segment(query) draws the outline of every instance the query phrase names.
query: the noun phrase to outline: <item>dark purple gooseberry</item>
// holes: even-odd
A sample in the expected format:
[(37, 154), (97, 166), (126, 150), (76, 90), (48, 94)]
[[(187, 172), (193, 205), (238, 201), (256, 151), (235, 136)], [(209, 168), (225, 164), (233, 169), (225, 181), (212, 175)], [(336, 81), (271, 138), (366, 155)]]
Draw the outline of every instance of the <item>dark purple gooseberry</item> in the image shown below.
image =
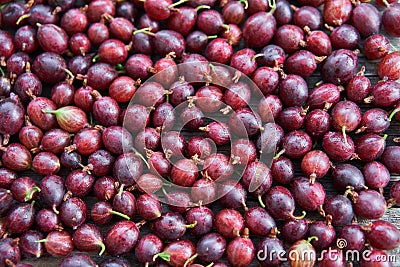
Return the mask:
[(334, 227), (331, 224), (330, 219), (328, 216), (326, 222), (322, 221), (316, 221), (310, 224), (308, 234), (310, 237), (313, 236), (317, 237), (317, 239), (312, 240), (311, 243), (317, 251), (318, 250), (322, 250), (327, 248), (332, 244), (335, 239), (336, 235)]
[(231, 56), (233, 52), (233, 49), (230, 43), (228, 43), (225, 39), (221, 38), (219, 38), (212, 40), (207, 46), (205, 51), (205, 55), (208, 60), (212, 62), (215, 62), (223, 64), (227, 64), (230, 60)]
[(381, 194), (376, 191), (372, 190), (363, 190), (353, 194), (353, 207), (356, 214), (357, 215), (367, 219), (378, 219), (382, 217), (386, 211), (387, 205), (385, 198)]
[[(170, 176), (171, 168), (171, 164), (169, 160), (165, 156), (163, 152), (158, 151), (156, 152), (150, 152), (150, 156), (148, 160), (149, 168), (151, 173), (162, 177), (166, 177)], [(146, 153), (148, 154), (148, 150)]]
[(52, 52), (57, 54), (61, 54), (65, 52), (68, 48), (68, 35), (63, 29), (56, 25), (52, 24), (45, 24), (39, 26), (37, 32), (37, 38), (40, 45), (42, 49), (46, 52)]
[(257, 110), (263, 122), (269, 122), (273, 119), (277, 119), (279, 115), (282, 110), (282, 103), (278, 96), (272, 95), (268, 95), (263, 98), (260, 101), (258, 105)]
[(135, 246), (139, 238), (139, 232), (138, 228), (134, 222), (128, 221), (121, 221), (114, 224), (109, 230), (106, 234), (105, 241), (106, 248), (108, 253), (113, 256), (118, 256), (130, 252)]
[(390, 44), (388, 39), (386, 36), (379, 34), (375, 34), (373, 35), (372, 35), (366, 39), (363, 45), (363, 51), (367, 58), (373, 60), (381, 59), (382, 58), (388, 54), (390, 50)]
[(88, 160), (88, 164), (90, 164), (93, 166), (93, 170), (90, 171), (97, 176), (100, 177), (107, 175), (111, 173), (113, 164), (115, 160), (115, 158), (109, 151), (100, 149), (96, 151), (89, 156)]
[(276, 31), (276, 21), (273, 15), (273, 9), (272, 12), (258, 12), (250, 16), (245, 22), (243, 26), (243, 38), (247, 44), (251, 48), (259, 48), (263, 47), (269, 43), (275, 35)]
[(204, 115), (202, 111), (198, 108), (196, 107), (189, 106), (184, 108), (181, 112), (180, 117), (180, 121), (185, 128), (191, 130), (196, 130), (204, 125)]
[(397, 248), (400, 244), (400, 232), (396, 226), (389, 222), (381, 220), (378, 220), (373, 222), (369, 225), (365, 227), (366, 237), (367, 239), (374, 248), (386, 250), (391, 250)]
[(86, 14), (79, 9), (75, 8), (70, 8), (72, 9), (67, 10), (61, 18), (60, 24), (63, 29), (71, 36), (76, 33), (85, 32), (88, 26), (88, 20)]
[(244, 219), (242, 215), (237, 211), (232, 209), (224, 209), (217, 213), (215, 217), (214, 224), (218, 233), (227, 238), (233, 238), (244, 229)]
[(356, 141), (356, 151), (355, 151), (359, 158), (364, 162), (369, 162), (375, 160), (381, 156), (386, 146), (386, 138), (387, 136), (382, 137), (373, 133), (369, 133), (364, 135)]
[(53, 209), (56, 214), (58, 214), (57, 207), (63, 202), (63, 198), (66, 192), (64, 185), (64, 179), (59, 176), (55, 175), (51, 175), (44, 177), (41, 181), (39, 185), (40, 189), (40, 191), (39, 195), (41, 203), (46, 207)]
[(326, 195), (324, 188), (318, 181), (310, 181), (310, 179), (305, 177), (300, 177), (295, 179), (292, 189), (292, 193), (294, 198), (299, 206), (308, 211), (313, 211), (321, 208), (325, 201)]
[(215, 200), (216, 200), (217, 190), (217, 186), (214, 181), (204, 178), (205, 179), (200, 179), (195, 182), (192, 186), (191, 191), (191, 198), (194, 204), (195, 203), (202, 203), (205, 205), (209, 204)]
[(326, 111), (333, 105), (334, 105), (339, 102), (340, 98), (340, 91), (339, 87), (333, 84), (327, 83), (316, 87), (312, 90), (308, 99), (307, 105), (312, 109), (323, 109)]
[(331, 125), (331, 120), (332, 122), (331, 116), (325, 111), (321, 109), (315, 109), (310, 112), (305, 118), (305, 128), (307, 133), (314, 139), (319, 139), (323, 137), (329, 130)]
[(198, 242), (196, 247), (196, 251), (200, 260), (207, 263), (210, 262), (214, 262), (220, 260), (224, 254), (224, 253), (226, 249), (226, 241), (224, 237), (216, 233), (209, 233), (205, 235), (201, 237), (201, 238)]
[(40, 189), (34, 179), (29, 177), (18, 177), (12, 184), (10, 189), (14, 199), (18, 201), (19, 202), (28, 202), (36, 198)]
[(171, 178), (173, 183), (177, 185), (182, 186), (188, 187), (193, 185), (193, 184), (197, 179), (199, 174), (197, 165), (191, 160), (187, 159), (182, 159), (178, 161), (177, 161), (171, 170)]
[(274, 12), (273, 13), (274, 16), (278, 26), (286, 25), (291, 23), (293, 18), (293, 11), (289, 2), (285, 0), (279, 0), (277, 1), (276, 2), (276, 8)]
[(66, 168), (70, 170), (74, 170), (83, 167), (82, 163), (81, 162), (82, 160), (81, 155), (80, 155), (76, 152), (75, 151), (68, 153), (64, 151), (64, 152), (61, 153), (60, 160), (61, 165)]
[(8, 145), (5, 149), (4, 147), (0, 147), (0, 151), (2, 151), (2, 162), (4, 166), (12, 170), (17, 171), (24, 171), (29, 170), (32, 166), (32, 157), (29, 151), (26, 147), (22, 145), (17, 143), (15, 143)]
[(219, 200), (222, 205), (226, 208), (239, 209), (237, 208), (243, 207), (246, 211), (247, 207), (246, 204), (247, 196), (247, 192), (244, 188), (241, 183), (239, 183), (235, 180), (229, 180), (220, 184), (219, 187), (218, 193), (221, 197)]
[(89, 26), (87, 33), (88, 37), (90, 41), (94, 46), (98, 46), (102, 44), (105, 41), (109, 39), (109, 31), (107, 26), (101, 23), (93, 23), (93, 24)]
[(317, 30), (321, 28), (322, 26), (322, 16), (320, 12), (317, 8), (309, 6), (302, 6), (304, 7), (296, 8), (293, 16), (293, 20), (294, 24), (303, 29), (306, 25), (309, 29), (313, 30)]
[(181, 238), (185, 234), (186, 230), (195, 226), (198, 223), (196, 222), (190, 225), (186, 225), (183, 217), (179, 213), (173, 212), (168, 212), (163, 214), (160, 218), (156, 219), (153, 224), (155, 233), (157, 236), (164, 240), (171, 241)]
[(358, 65), (358, 58), (356, 53), (352, 51), (344, 49), (340, 49), (333, 52), (324, 62), (321, 69), (322, 77), (324, 81), (338, 85), (338, 84), (342, 84), (347, 82), (356, 74)]
[(208, 138), (212, 140), (216, 145), (223, 145), (227, 144), (230, 140), (231, 139), (229, 129), (227, 125), (225, 123), (221, 122), (211, 122), (210, 124), (204, 127), (198, 128), (202, 131), (206, 132), (206, 138)]
[(329, 198), (324, 205), (324, 210), (326, 215), (330, 215), (332, 218), (332, 224), (335, 226), (343, 226), (351, 223), (352, 219), (353, 219), (354, 215), (352, 204), (350, 200), (345, 196), (341, 195), (337, 195)]
[(144, 236), (137, 242), (137, 244), (135, 248), (135, 256), (137, 260), (141, 263), (146, 264), (152, 264), (156, 262), (153, 259), (154, 256), (159, 253), (162, 252), (164, 245), (160, 238), (153, 234), (148, 234)]
[(353, 9), (352, 4), (350, 0), (342, 0), (338, 1), (330, 0), (326, 0), (325, 3), (323, 11), (323, 17), (325, 21), (327, 24), (332, 25), (339, 26), (346, 22), (351, 18), (352, 10)]
[(331, 253), (326, 254), (320, 259), (319, 260), (319, 264), (323, 266), (335, 266), (342, 267), (346, 265), (346, 262), (344, 258), (345, 257), (343, 252), (339, 249), (335, 249), (331, 247), (327, 248), (329, 250), (330, 248)]
[(117, 17), (122, 17), (132, 22), (136, 20), (138, 18), (139, 12), (137, 8), (133, 3), (128, 2), (124, 2), (117, 5), (116, 13)]
[(135, 54), (131, 56), (130, 56), (126, 62), (125, 63), (124, 67), (126, 71), (127, 75), (133, 79), (141, 79), (141, 81), (145, 81), (146, 79), (150, 77), (151, 73), (150, 71), (153, 64), (149, 56), (142, 54)]
[(0, 101), (0, 112), (2, 115), (0, 119), (0, 133), (6, 135), (13, 135), (19, 132), (24, 123), (24, 118), (25, 112), (24, 108), (21, 103), (18, 96), (13, 93), (11, 93), (9, 97)]
[[(273, 68), (267, 67), (261, 67), (256, 70), (253, 75), (252, 79), (255, 84), (256, 84), (263, 94), (267, 96), (275, 91), (279, 83), (279, 75), (277, 71)], [(265, 116), (269, 114), (266, 111), (266, 114), (260, 114), (261, 116)]]
[(161, 189), (161, 188), (163, 185), (162, 179), (159, 176), (151, 174), (144, 174), (140, 176), (137, 181), (137, 185), (138, 189), (142, 192), (149, 193), (154, 193)]
[(190, 158), (197, 157), (201, 159), (205, 159), (207, 157), (213, 152), (214, 152), (209, 140), (203, 137), (199, 136), (195, 136), (188, 140), (186, 151), (188, 155)]
[(113, 210), (117, 212), (124, 214), (129, 217), (133, 217), (136, 213), (136, 201), (135, 196), (131, 193), (127, 191), (121, 191), (117, 194), (116, 194), (113, 200)]
[(249, 77), (251, 77), (254, 72), (257, 68), (257, 62), (253, 59), (255, 55), (256, 55), (254, 50), (247, 48), (240, 50), (233, 54), (231, 58), (230, 64), (230, 68), (231, 67), (240, 71), (245, 75)]
[(248, 8), (248, 2), (246, 1), (232, 1), (228, 3), (223, 7), (222, 11), (222, 15), (225, 22), (229, 24), (234, 24), (238, 25), (239, 24), (243, 21), (245, 13), (245, 8)]
[(263, 66), (271, 67), (271, 68), (283, 65), (286, 59), (285, 51), (279, 46), (271, 44), (266, 46), (262, 49), (260, 54), (257, 54), (257, 60), (260, 65)]
[(381, 20), (378, 9), (374, 5), (367, 3), (361, 3), (353, 9), (352, 14), (352, 24), (359, 30), (360, 34), (364, 37), (368, 37), (379, 32), (380, 27), (381, 23)]
[(113, 257), (105, 259), (104, 260), (100, 262), (99, 267), (129, 267), (131, 266), (129, 262), (129, 261), (122, 257)]
[(289, 243), (293, 243), (300, 240), (305, 238), (307, 236), (308, 230), (309, 221), (305, 219), (300, 219), (296, 220), (286, 220), (282, 226), (281, 234), (282, 232), (282, 237), (285, 241)]
[(177, 158), (182, 157), (187, 145), (185, 140), (182, 134), (178, 132), (174, 131), (164, 133), (161, 137), (161, 142), (162, 148), (167, 159), (168, 158)]
[(46, 113), (43, 112), (43, 110), (51, 111), (52, 112), (56, 110), (57, 108), (54, 102), (47, 98), (43, 97), (38, 97), (34, 99), (28, 104), (27, 110), (27, 114), (32, 122), (37, 126), (43, 130), (49, 130), (53, 128), (56, 128), (57, 122), (56, 116), (52, 114)]
[(123, 123), (124, 128), (130, 132), (132, 135), (132, 133), (136, 133), (142, 131), (149, 124), (150, 120), (150, 110), (144, 106), (135, 104), (129, 106), (127, 106), (129, 107), (122, 112), (120, 121), (124, 122)]
[(285, 63), (285, 68), (287, 72), (287, 73), (294, 74), (298, 75), (304, 78), (306, 78), (312, 75), (316, 69), (317, 67), (317, 63), (321, 62), (321, 61), (326, 58), (322, 57), (323, 58), (317, 58), (314, 54), (309, 51), (305, 50), (299, 50), (301, 51), (297, 51), (287, 58), (286, 62)]
[[(91, 44), (89, 39), (86, 34), (82, 33), (77, 33), (73, 35), (72, 35), (68, 42), (70, 50), (71, 50), (74, 55), (80, 55), (84, 56), (89, 52), (91, 48)], [(118, 59), (118, 53), (114, 53), (117, 51), (113, 50), (112, 51), (114, 56), (115, 55)]]
[(53, 8), (48, 5), (44, 5), (43, 1), (42, 3), (35, 5), (33, 5), (31, 9), (30, 7), (30, 12), (24, 16), (22, 16), (18, 19), (17, 24), (19, 24), (23, 19), (27, 18), (28, 23), (32, 26), (35, 27), (37, 26), (37, 23), (44, 24), (58, 24), (59, 20), (59, 16), (57, 12), (53, 12)]
[(293, 162), (289, 159), (283, 156), (280, 156), (272, 161), (271, 168), (272, 176), (274, 180), (282, 184), (289, 184), (293, 181), (295, 172), (294, 170), (294, 166)]
[(381, 163), (377, 161), (373, 161), (366, 164), (363, 169), (363, 173), (365, 180), (367, 186), (372, 189), (377, 189), (381, 190), (387, 186), (389, 184), (390, 180), (390, 173), (386, 167)]
[(82, 197), (87, 195), (91, 190), (94, 182), (95, 181), (95, 177), (82, 170), (75, 170), (68, 174), (68, 175), (65, 180), (65, 185), (71, 194), (78, 197)]
[(184, 266), (186, 263), (188, 267), (194, 261), (194, 257), (196, 250), (195, 246), (192, 242), (188, 240), (183, 239), (181, 240), (172, 242), (165, 247), (163, 252), (156, 254), (154, 258), (155, 259), (158, 257), (165, 260), (169, 258), (168, 265), (174, 267)]
[(356, 49), (361, 38), (359, 33), (357, 29), (353, 26), (349, 24), (344, 24), (334, 29), (330, 28), (329, 28), (332, 32), (330, 36), (331, 42), (332, 45), (334, 49), (350, 49), (348, 50)]
[(345, 100), (337, 103), (333, 108), (331, 113), (332, 119), (332, 126), (338, 131), (342, 132), (346, 143), (346, 133), (354, 131), (358, 126), (361, 121), (361, 116), (362, 116), (360, 108), (354, 102)]
[(17, 264), (21, 259), (21, 253), (20, 249), (18, 245), (18, 239), (4, 238), (3, 237), (0, 241), (0, 252), (1, 250), (0, 259), (0, 263), (4, 266), (8, 266), (7, 262), (9, 262), (13, 265)]
[(253, 207), (246, 211), (245, 218), (245, 224), (248, 229), (249, 227), (250, 233), (260, 236), (264, 236), (269, 234), (272, 229), (272, 228), (276, 227), (275, 221), (274, 220), (268, 213), (266, 210), (260, 207)]
[[(120, 108), (117, 101), (110, 97), (106, 96), (96, 95), (96, 100), (93, 105), (93, 113), (94, 117), (99, 124), (105, 127), (113, 126), (118, 124), (119, 120), (120, 110)], [(93, 94), (97, 94), (95, 90)]]
[(91, 218), (96, 224), (101, 225), (109, 223), (113, 217), (113, 215), (119, 216), (127, 220), (131, 218), (126, 215), (121, 213), (113, 210), (111, 204), (108, 202), (104, 201), (100, 201), (95, 203), (91, 209)]
[(22, 74), (28, 69), (29, 72), (29, 70), (31, 62), (30, 56), (26, 53), (22, 52), (17, 52), (8, 58), (7, 63), (7, 70), (10, 74), (11, 75), (16, 75), (18, 76)]
[(99, 46), (98, 53), (99, 59), (103, 62), (112, 65), (117, 65), (123, 63), (126, 59), (128, 55), (128, 53), (127, 49), (125, 45), (122, 41), (115, 39), (109, 39), (105, 41)]
[(101, 256), (105, 250), (105, 246), (103, 242), (103, 236), (98, 226), (91, 224), (83, 224), (74, 232), (73, 237), (74, 246), (81, 251), (86, 252), (96, 252), (100, 250), (99, 255)]
[(261, 131), (261, 135), (257, 138), (256, 145), (260, 153), (263, 153), (267, 155), (265, 156), (272, 155), (270, 154), (275, 155), (276, 149), (278, 147), (281, 145), (283, 137), (284, 137), (284, 132), (283, 130), (278, 124), (274, 123), (268, 123), (263, 126), (263, 130)]
[(225, 29), (228, 30), (229, 28), (228, 24), (224, 24), (223, 18), (220, 13), (215, 10), (207, 10), (202, 12), (198, 15), (197, 22), (197, 28), (201, 31), (208, 35), (214, 35), (219, 33)]
[(248, 229), (245, 229), (243, 233), (242, 237), (237, 235), (237, 237), (230, 242), (227, 247), (226, 252), (228, 262), (233, 266), (249, 266), (253, 260), (255, 256), (255, 250), (254, 245), (252, 241), (249, 237)]
[(362, 103), (363, 99), (367, 97), (369, 95), (371, 87), (371, 83), (369, 79), (363, 75), (362, 71), (357, 74), (357, 75), (350, 79), (346, 86), (346, 95), (348, 100), (353, 101), (353, 102), (358, 104)]
[(228, 179), (233, 175), (234, 171), (234, 166), (230, 163), (230, 159), (225, 155), (220, 153), (215, 153), (207, 157), (204, 162), (203, 167), (204, 176), (213, 180), (224, 181)]
[(395, 106), (396, 104), (400, 99), (400, 86), (397, 82), (393, 81), (382, 81), (380, 82), (379, 82), (374, 86), (370, 92), (371, 96), (364, 99), (364, 103), (372, 103), (376, 106), (382, 108), (387, 108)]
[(95, 0), (90, 3), (87, 10), (87, 15), (89, 22), (99, 22), (101, 19), (103, 14), (105, 13), (111, 16), (115, 16), (115, 4), (108, 0)]
[(245, 169), (242, 176), (241, 181), (247, 191), (257, 196), (259, 200), (261, 206), (264, 207), (264, 205), (262, 202), (262, 195), (269, 190), (272, 184), (272, 175), (270, 169), (263, 162), (259, 161), (255, 161), (248, 164)]
[(116, 70), (110, 65), (105, 63), (96, 63), (89, 68), (87, 74), (87, 82), (89, 86), (96, 90), (104, 90), (108, 89), (112, 82), (117, 78), (118, 74)]
[(43, 136), (43, 132), (36, 126), (31, 125), (30, 121), (27, 121), (29, 122), (25, 122), (26, 126), (22, 127), (18, 135), (20, 143), (26, 147), (28, 149), (32, 151), (36, 151), (40, 147)]
[(288, 106), (305, 106), (308, 96), (308, 89), (306, 81), (301, 77), (297, 75), (288, 75), (284, 80), (280, 82), (279, 87), (279, 95), (283, 103)]
[(93, 88), (89, 86), (84, 86), (77, 89), (74, 94), (74, 101), (75, 105), (81, 109), (86, 112), (91, 112), (93, 107), (93, 104), (95, 100), (95, 98), (92, 94), (93, 90)]
[(338, 235), (338, 239), (343, 239), (347, 241), (346, 243), (347, 245), (342, 249), (345, 251), (353, 250), (357, 251), (361, 251), (364, 249), (365, 243), (365, 235), (361, 227), (357, 224), (349, 224), (345, 226), (344, 226)]
[(300, 45), (302, 42), (304, 38), (304, 34), (303, 30), (299, 27), (294, 25), (283, 25), (277, 29), (276, 33), (274, 36), (274, 40), (275, 44), (283, 48), (283, 50), (287, 53), (292, 53), (300, 49)]
[(257, 247), (257, 251), (276, 251), (276, 254), (265, 257), (262, 257), (258, 259), (259, 265), (263, 267), (268, 266), (277, 266), (281, 265), (282, 261), (278, 255), (286, 252), (283, 246), (283, 245), (282, 241), (277, 238), (276, 236), (278, 232), (277, 228), (273, 228), (271, 232), (268, 237), (263, 238), (260, 242)]
[(355, 150), (354, 142), (352, 140), (349, 135), (345, 138), (348, 140), (345, 140), (342, 133), (338, 132), (328, 132), (324, 135), (322, 145), (325, 152), (332, 161), (341, 162), (346, 161), (355, 156), (354, 154)]
[(387, 147), (381, 157), (381, 161), (388, 169), (391, 173), (395, 173), (399, 174), (400, 172), (400, 168), (398, 163), (400, 158), (400, 146), (389, 146), (391, 147)]
[(382, 23), (384, 28), (386, 32), (393, 36), (400, 36), (400, 32), (398, 28), (395, 26), (399, 23), (400, 6), (397, 2), (393, 2), (386, 8), (382, 15)]
[(80, 154), (86, 156), (91, 154), (98, 150), (102, 147), (102, 134), (99, 129), (95, 127), (91, 127), (89, 128), (84, 128), (77, 132), (74, 137), (72, 146), (66, 148), (66, 152), (69, 152), (75, 150)]
[(115, 181), (112, 177), (108, 176), (103, 176), (95, 181), (93, 188), (94, 195), (96, 196), (99, 201), (105, 201), (112, 200), (116, 194), (117, 190)]
[(364, 177), (361, 171), (356, 167), (350, 164), (337, 164), (333, 169), (332, 176), (335, 187), (339, 190), (344, 192), (347, 188), (349, 186), (353, 187), (356, 191), (359, 191), (365, 188), (365, 182)]
[(166, 102), (161, 104), (157, 107), (153, 113), (152, 120), (153, 124), (156, 128), (157, 129), (164, 131), (169, 131), (173, 128), (175, 121), (176, 117), (175, 116), (175, 112), (174, 108), (170, 103)]
[(217, 36), (208, 36), (204, 33), (200, 31), (194, 31), (190, 33), (189, 33), (185, 40), (186, 46), (186, 50), (193, 53), (199, 53), (203, 52), (206, 47), (208, 43), (209, 39), (212, 39)]
[(48, 233), (54, 230), (61, 229), (61, 223), (59, 215), (57, 214), (53, 211), (49, 209), (41, 209), (36, 213), (35, 220), (36, 225), (40, 231), (44, 233)]
[(75, 229), (84, 223), (87, 217), (87, 207), (84, 201), (81, 199), (77, 197), (72, 197), (67, 200), (61, 204), (60, 209), (60, 217), (62, 222), (68, 227)]
[(132, 22), (125, 18), (121, 17), (116, 17), (114, 18), (110, 16), (105, 16), (106, 20), (110, 21), (109, 28), (109, 29), (111, 36), (124, 42), (124, 43), (128, 43), (132, 41), (132, 35), (134, 31), (134, 27), (132, 23)]
[(34, 201), (31, 203), (21, 203), (14, 206), (8, 213), (6, 218), (7, 228), (8, 231), (14, 234), (19, 234), (23, 233), (27, 231), (32, 227), (34, 223), (35, 209), (34, 205)]
[(58, 54), (50, 52), (44, 52), (36, 57), (33, 63), (33, 71), (39, 78), (42, 82), (50, 84), (54, 84), (63, 80), (66, 78), (68, 70), (67, 69), (66, 63), (63, 57)]
[(76, 253), (72, 253), (66, 257), (61, 261), (59, 266), (62, 267), (73, 267), (79, 265), (89, 267), (94, 267), (98, 266), (89, 255), (83, 253), (79, 253), (75, 252)]
[(112, 126), (107, 128), (103, 131), (102, 138), (103, 143), (106, 149), (112, 153), (118, 155), (123, 154), (124, 151), (129, 151), (133, 146), (133, 142), (131, 134), (124, 128), (120, 126)]
[(51, 231), (46, 237), (46, 239), (40, 240), (40, 242), (44, 242), (46, 251), (52, 256), (55, 257), (64, 257), (68, 255), (72, 252), (74, 247), (73, 244), (72, 237), (68, 232), (64, 231)]
[(328, 157), (325, 152), (324, 152), (320, 150), (312, 150), (305, 155), (302, 160), (301, 165), (302, 172), (313, 180), (324, 177), (327, 173), (329, 170), (330, 166), (330, 162)]
[(255, 161), (257, 157), (257, 153), (255, 144), (251, 141), (246, 139), (237, 139), (232, 143), (231, 148), (231, 163), (235, 165), (236, 164), (245, 165), (250, 164), (250, 163)]
[(155, 195), (143, 194), (137, 198), (137, 212), (143, 219), (148, 220), (150, 221), (160, 217), (161, 215), (161, 204), (157, 197)]
[(130, 101), (134, 95), (137, 89), (137, 85), (135, 81), (129, 77), (125, 76), (121, 76), (117, 78), (116, 78), (110, 86), (109, 91), (109, 95), (115, 100), (119, 103), (125, 103)]
[(51, 94), (51, 98), (58, 108), (71, 105), (73, 103), (74, 97), (75, 87), (69, 83), (65, 81), (66, 82), (61, 82), (52, 87)]
[(188, 231), (192, 234), (196, 236), (201, 236), (210, 232), (213, 226), (214, 219), (214, 215), (212, 211), (207, 207), (203, 206), (201, 207), (194, 207), (190, 209), (187, 211), (185, 219), (186, 219), (186, 223), (190, 225), (194, 225), (196, 221), (197, 222), (195, 226), (188, 229)]
[(264, 201), (267, 210), (272, 217), (276, 220), (300, 219), (305, 216), (305, 212), (303, 211), (303, 217), (297, 217), (293, 215), (295, 207), (295, 201), (291, 193), (287, 188), (280, 186), (273, 186), (264, 196)]
[(43, 239), (43, 234), (35, 230), (30, 230), (26, 232), (20, 237), (19, 244), (20, 248), (23, 255), (29, 258), (40, 258), (44, 253), (44, 245), (40, 242), (36, 242)]
[(119, 181), (121, 185), (130, 186), (134, 184), (138, 177), (142, 174), (143, 170), (143, 164), (141, 159), (134, 153), (126, 153), (119, 156), (116, 160), (113, 167), (113, 176)]
[(1, 169), (0, 167), (0, 188), (9, 189), (11, 186), (14, 180), (16, 180), (18, 177), (17, 173), (7, 168), (2, 167)]
[(48, 131), (47, 131), (43, 137), (40, 144), (40, 149), (56, 154), (60, 154), (65, 150), (63, 149), (69, 145), (70, 145), (71, 139), (69, 133), (61, 129), (52, 129)]
[(210, 113), (218, 111), (222, 106), (223, 104), (223, 94), (221, 90), (221, 89), (216, 86), (208, 85), (210, 86), (204, 86), (199, 89), (196, 93), (194, 99), (196, 102), (197, 107), (201, 109), (203, 112)]
[(0, 214), (1, 216), (5, 216), (11, 208), (13, 203), (13, 197), (12, 193), (8, 190), (1, 188), (0, 191), (0, 196), (2, 203), (1, 201), (0, 208)]
[(296, 130), (288, 133), (284, 136), (282, 142), (282, 146), (283, 150), (281, 152), (292, 158), (299, 158), (303, 157), (306, 153), (310, 151), (312, 147), (312, 141), (309, 135), (305, 132), (300, 130)]
[(15, 45), (13, 39), (13, 37), (8, 32), (1, 30), (0, 33), (0, 39), (1, 43), (0, 48), (1, 48), (0, 57), (4, 61), (6, 61), (15, 51)]
[(8, 77), (2, 76), (0, 78), (0, 96), (4, 98), (9, 96), (11, 91), (11, 81)]
[[(309, 29), (305, 27), (304, 30), (307, 33), (306, 38), (305, 49), (306, 49), (311, 52), (317, 56), (327, 56), (331, 54), (332, 50), (332, 46), (331, 41), (328, 35), (325, 32), (318, 30), (310, 32)], [(300, 45), (303, 46), (302, 42)]]
[[(13, 28), (13, 29), (17, 27), (18, 26), (17, 22), (19, 18), (29, 12), (28, 7), (28, 6), (23, 3), (17, 2), (11, 2), (5, 1), (4, 3), (8, 2), (8, 4), (4, 6), (4, 7), (1, 12), (2, 22), (2, 27)], [(23, 25), (22, 21), (19, 25)]]
[(299, 107), (288, 107), (290, 108), (283, 109), (280, 113), (278, 118), (277, 119), (278, 124), (285, 130), (287, 131), (296, 130), (300, 129), (303, 125), (304, 123), (304, 119), (306, 111), (303, 108)]

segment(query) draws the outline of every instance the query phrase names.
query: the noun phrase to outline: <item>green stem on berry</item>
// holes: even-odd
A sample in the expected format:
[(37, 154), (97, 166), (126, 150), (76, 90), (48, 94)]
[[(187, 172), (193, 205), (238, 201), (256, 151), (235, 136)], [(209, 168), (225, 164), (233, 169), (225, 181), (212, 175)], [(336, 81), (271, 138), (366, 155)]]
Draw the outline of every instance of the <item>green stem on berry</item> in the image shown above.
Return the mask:
[(208, 39), (211, 40), (209, 39), (214, 39), (218, 38), (218, 35), (210, 35), (212, 36), (207, 36)]
[(174, 8), (174, 7), (186, 2), (190, 1), (188, 0), (181, 0), (168, 6), (169, 9)]
[(400, 108), (397, 108), (393, 110), (388, 118), (388, 121), (391, 122), (391, 121), (395, 115), (396, 113), (400, 112)]
[(187, 267), (189, 263), (193, 261), (198, 255), (199, 254), (195, 254), (189, 258), (185, 261), (185, 263), (183, 267)]
[(150, 168), (150, 167), (147, 161), (144, 156), (140, 153), (136, 151), (135, 150), (135, 155), (139, 157), (139, 158), (143, 160), (143, 161), (147, 167), (149, 170)]
[(246, 0), (239, 0), (239, 2), (244, 4), (244, 9), (248, 9), (248, 1)]
[(262, 199), (262, 195), (260, 193), (257, 197), (260, 205), (263, 209), (264, 208), (266, 207)]
[(160, 258), (165, 261), (169, 262), (170, 260), (170, 254), (169, 254), (166, 252), (163, 252), (159, 253), (155, 255), (154, 254), (153, 261), (154, 261), (158, 258)]
[(96, 55), (92, 58), (92, 62), (96, 62), (99, 58), (100, 56), (98, 54)]
[(111, 214), (116, 215), (121, 217), (127, 220), (130, 220), (130, 217), (122, 213), (112, 210), (108, 212)]
[(276, 0), (268, 0), (269, 7), (271, 8), (269, 12), (269, 14), (273, 14), (277, 7), (276, 2)]
[(206, 5), (201, 5), (197, 7), (196, 8), (196, 12), (197, 12), (202, 9), (210, 9), (210, 6)]
[(103, 242), (99, 242), (98, 244), (101, 248), (100, 253), (99, 251), (99, 256), (102, 256), (106, 249), (105, 244)]

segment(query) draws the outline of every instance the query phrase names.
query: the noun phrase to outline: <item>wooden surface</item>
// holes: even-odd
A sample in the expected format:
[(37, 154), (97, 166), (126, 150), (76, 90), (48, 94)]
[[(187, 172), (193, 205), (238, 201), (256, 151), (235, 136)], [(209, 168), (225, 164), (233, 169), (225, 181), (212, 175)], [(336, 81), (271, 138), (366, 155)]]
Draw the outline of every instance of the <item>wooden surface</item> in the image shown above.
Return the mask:
[[(360, 54), (360, 67), (364, 65), (366, 68), (366, 75), (370, 78), (373, 85), (380, 79), (376, 76), (377, 62), (368, 61)], [(59, 259), (48, 256), (50, 255), (46, 255), (41, 258), (36, 260), (26, 259), (23, 262), (29, 263), (36, 267), (47, 267), (58, 266)], [(383, 219), (393, 223), (400, 228), (400, 208), (395, 207), (388, 209)], [(388, 146), (394, 145), (392, 138), (400, 136), (400, 123), (394, 121), (387, 132), (388, 136), (387, 141)], [(331, 180), (330, 173), (327, 176), (319, 180), (324, 186), (327, 193), (327, 197), (337, 194)], [(315, 83), (319, 81), (320, 77), (318, 71), (314, 75), (307, 80), (310, 90), (314, 87)], [(392, 255), (397, 255), (397, 262), (393, 262), (393, 266), (400, 266), (400, 249), (388, 252)], [(128, 253), (130, 254), (123, 256), (131, 262), (132, 266), (140, 266), (135, 259), (133, 253)], [(392, 175), (391, 182), (385, 190), (385, 196), (388, 200), (388, 191), (391, 184), (400, 179), (400, 175)], [(309, 213), (306, 218), (313, 219), (322, 220), (322, 217), (315, 213)], [(258, 205), (258, 203), (253, 197), (248, 197), (248, 207)], [(141, 236), (151, 231), (150, 229), (150, 225), (146, 225), (141, 228)], [(215, 203), (210, 206), (216, 214), (222, 207), (218, 203)], [(90, 210), (90, 205), (97, 201), (92, 197), (87, 198), (88, 207)], [(295, 161), (296, 165), (296, 171), (298, 175), (301, 175), (299, 161)], [(99, 257), (95, 254), (91, 254), (98, 264), (104, 257)], [(391, 39), (392, 44), (400, 47), (397, 39)], [(101, 229), (105, 233), (112, 224), (111, 223)], [(29, 172), (25, 174), (28, 174), (38, 179), (42, 178), (35, 174)], [(66, 178), (67, 173), (64, 169), (59, 175)], [(357, 161), (351, 162), (359, 167), (363, 167), (361, 163)], [(259, 239), (252, 236), (256, 246)], [(193, 239), (191, 236), (186, 234), (183, 238)], [(256, 259), (251, 266), (257, 266)], [(133, 219), (133, 221), (140, 221), (139, 217)], [(367, 107), (365, 104), (362, 108), (365, 111)], [(163, 209), (167, 210), (165, 204)], [(363, 223), (367, 221), (358, 220)]]

